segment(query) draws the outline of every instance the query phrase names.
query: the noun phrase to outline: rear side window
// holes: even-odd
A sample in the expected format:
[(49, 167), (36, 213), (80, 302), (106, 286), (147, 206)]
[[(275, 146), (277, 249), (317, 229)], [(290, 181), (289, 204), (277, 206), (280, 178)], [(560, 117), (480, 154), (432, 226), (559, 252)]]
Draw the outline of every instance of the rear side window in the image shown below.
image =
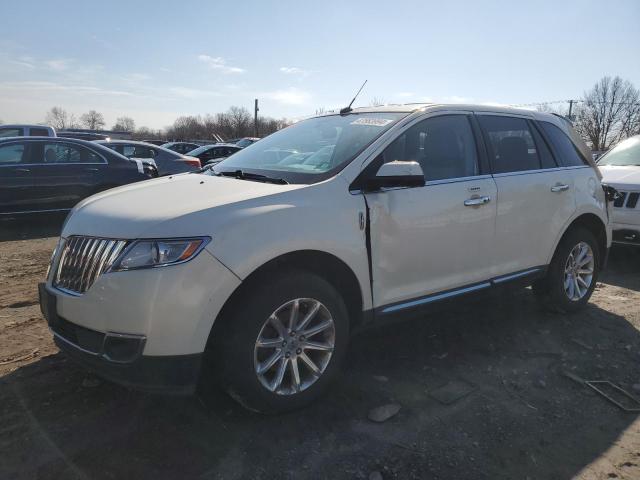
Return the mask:
[(551, 168), (555, 168), (558, 166), (546, 142), (535, 126), (530, 124), (532, 133), (536, 144), (541, 163), (543, 169)]
[(75, 145), (58, 143), (45, 143), (43, 151), (44, 155), (43, 163), (47, 164), (92, 163), (104, 163), (104, 160), (96, 153), (79, 145)]
[(123, 154), (128, 158), (141, 158), (145, 159), (149, 158), (151, 159), (155, 157), (155, 151), (149, 147), (137, 145), (125, 145), (123, 149)]
[(556, 155), (561, 166), (578, 166), (589, 165), (583, 157), (578, 149), (564, 132), (556, 126), (548, 122), (542, 121), (539, 124), (549, 139), (556, 153)]
[(478, 115), (478, 120), (484, 132), (493, 173), (503, 173), (542, 169), (538, 150), (527, 120), (520, 118), (504, 116)]
[(23, 130), (20, 128), (0, 128), (0, 138), (3, 137), (8, 137), (23, 136)]
[(13, 144), (0, 146), (0, 165), (8, 165), (17, 164), (22, 162), (25, 150), (25, 145), (19, 143), (17, 144)]

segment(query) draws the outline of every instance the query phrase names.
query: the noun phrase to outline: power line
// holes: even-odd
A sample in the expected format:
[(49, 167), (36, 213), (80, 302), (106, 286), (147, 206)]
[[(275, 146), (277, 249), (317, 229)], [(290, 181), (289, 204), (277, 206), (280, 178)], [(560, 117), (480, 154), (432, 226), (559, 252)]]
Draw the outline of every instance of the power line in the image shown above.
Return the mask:
[(585, 103), (601, 105), (603, 104), (612, 105), (616, 105), (639, 106), (640, 102), (618, 102), (594, 101), (587, 101), (579, 99), (568, 99), (566, 100), (558, 100), (537, 102), (517, 104), (510, 104), (510, 106), (515, 107), (523, 107), (536, 106), (549, 105), (561, 103), (569, 103), (570, 105), (573, 103)]

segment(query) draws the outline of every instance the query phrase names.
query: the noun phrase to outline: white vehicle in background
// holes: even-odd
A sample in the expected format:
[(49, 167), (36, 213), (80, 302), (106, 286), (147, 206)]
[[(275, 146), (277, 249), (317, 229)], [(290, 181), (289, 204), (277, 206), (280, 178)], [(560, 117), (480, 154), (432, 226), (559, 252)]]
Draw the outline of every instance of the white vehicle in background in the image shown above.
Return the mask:
[(5, 125), (0, 125), (0, 138), (5, 137), (33, 136), (46, 137), (57, 137), (56, 130), (52, 127), (44, 125), (12, 124), (7, 124)]
[(67, 219), (45, 283), (40, 285), (40, 302), (58, 346), (81, 364), (116, 382), (155, 391), (193, 392), (198, 384), (216, 381), (246, 407), (266, 413), (299, 408), (320, 396), (338, 371), (352, 332), (368, 324), (407, 314), (415, 317), (434, 303), (509, 284), (530, 285), (545, 304), (564, 311), (577, 311), (589, 301), (611, 243), (607, 199), (589, 152), (565, 120), (551, 114), (497, 107), (431, 104), (352, 109), (304, 120), (269, 136), (200, 173), (160, 178), (98, 194), (80, 203)]
[(640, 135), (636, 135), (625, 140), (600, 158), (598, 162), (598, 166), (603, 176), (603, 182), (615, 188), (619, 194), (618, 198), (614, 201), (612, 215), (613, 242), (623, 244), (640, 246)]

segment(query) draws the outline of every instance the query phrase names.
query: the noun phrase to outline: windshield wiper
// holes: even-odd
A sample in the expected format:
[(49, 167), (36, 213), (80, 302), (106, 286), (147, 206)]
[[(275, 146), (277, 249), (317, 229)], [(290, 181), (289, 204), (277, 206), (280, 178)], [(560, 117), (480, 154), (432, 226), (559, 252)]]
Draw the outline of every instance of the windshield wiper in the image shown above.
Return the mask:
[(246, 172), (239, 170), (231, 171), (216, 172), (216, 175), (233, 177), (237, 179), (255, 181), (259, 181), (268, 183), (281, 184), (288, 184), (288, 182), (281, 178), (274, 177), (270, 177), (265, 175)]

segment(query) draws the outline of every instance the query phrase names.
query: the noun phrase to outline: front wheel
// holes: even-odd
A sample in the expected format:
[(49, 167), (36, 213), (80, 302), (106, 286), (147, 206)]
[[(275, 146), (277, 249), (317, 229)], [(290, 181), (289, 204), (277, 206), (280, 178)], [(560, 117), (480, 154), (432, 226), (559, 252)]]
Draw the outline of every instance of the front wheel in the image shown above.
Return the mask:
[(343, 299), (332, 285), (322, 278), (312, 273), (291, 271), (274, 279), (266, 277), (261, 281), (247, 287), (220, 328), (210, 346), (213, 350), (210, 368), (221, 369), (223, 383), (231, 397), (251, 410), (268, 413), (297, 409), (308, 404), (322, 394), (338, 371), (348, 343), (348, 315)]
[(554, 310), (565, 312), (577, 311), (586, 305), (594, 290), (601, 265), (600, 255), (597, 241), (591, 232), (583, 228), (576, 228), (565, 235), (558, 246), (545, 277), (534, 284), (534, 291), (544, 304)]

